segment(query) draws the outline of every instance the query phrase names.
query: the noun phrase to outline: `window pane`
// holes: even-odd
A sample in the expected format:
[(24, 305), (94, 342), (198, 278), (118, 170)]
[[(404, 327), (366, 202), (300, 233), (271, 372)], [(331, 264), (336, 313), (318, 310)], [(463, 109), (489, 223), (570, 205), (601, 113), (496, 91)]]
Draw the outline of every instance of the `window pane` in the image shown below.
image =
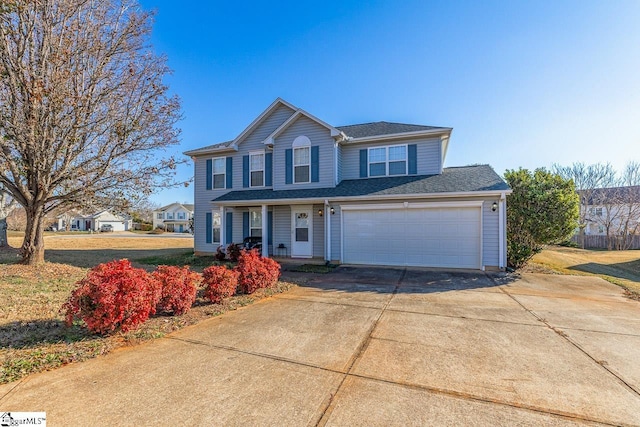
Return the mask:
[(295, 227), (298, 228), (308, 228), (309, 224), (309, 220), (308, 215), (307, 213), (300, 213), (296, 215), (295, 223)]
[(399, 161), (395, 162), (390, 162), (389, 165), (389, 175), (402, 175), (406, 174), (406, 162), (404, 161)]
[(375, 164), (370, 164), (370, 171), (369, 175), (372, 176), (384, 176), (386, 173), (386, 164), (384, 163), (373, 163)]
[(213, 228), (213, 242), (216, 243), (220, 243), (220, 229), (219, 227), (217, 228)]
[(225, 188), (225, 174), (217, 174), (213, 176), (213, 188)]
[(224, 174), (225, 172), (226, 166), (226, 162), (224, 158), (218, 158), (213, 160), (213, 173), (216, 174)]
[(261, 211), (250, 211), (250, 227), (253, 228), (261, 228), (262, 226), (262, 215)]
[(308, 228), (296, 228), (296, 241), (299, 242), (308, 242), (308, 232), (309, 232)]
[(406, 146), (396, 146), (394, 147), (389, 147), (389, 159), (390, 161), (399, 160), (406, 160)]
[(309, 147), (305, 147), (303, 148), (298, 148), (294, 149), (294, 166), (297, 165), (308, 165), (310, 162), (310, 149)]
[(378, 162), (382, 162), (386, 161), (386, 148), (376, 148), (372, 149), (369, 149), (369, 162), (371, 163)]
[(250, 156), (251, 158), (251, 162), (250, 168), (252, 171), (257, 170), (263, 170), (264, 168), (264, 154), (254, 154)]
[(295, 182), (296, 183), (310, 182), (309, 181), (309, 166), (297, 166), (294, 168), (295, 172), (294, 176)]
[(219, 212), (214, 212), (213, 215), (213, 225), (214, 227), (218, 226), (219, 227), (221, 223), (221, 217)]
[(251, 172), (251, 186), (253, 187), (260, 186), (264, 186), (263, 181), (264, 183), (263, 176), (263, 171), (259, 171), (255, 172)]
[(261, 237), (262, 235), (262, 229), (260, 228), (250, 229), (250, 236), (255, 237)]

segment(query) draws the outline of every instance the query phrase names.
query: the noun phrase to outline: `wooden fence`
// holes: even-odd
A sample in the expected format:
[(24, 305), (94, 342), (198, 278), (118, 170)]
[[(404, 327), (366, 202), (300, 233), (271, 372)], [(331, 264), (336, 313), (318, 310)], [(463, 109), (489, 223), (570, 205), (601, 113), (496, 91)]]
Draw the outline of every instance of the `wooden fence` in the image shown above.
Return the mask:
[[(584, 248), (592, 248), (607, 249), (609, 246), (609, 242), (612, 249), (617, 249), (622, 242), (622, 237), (614, 236), (609, 237), (604, 235), (583, 235), (585, 236), (574, 235), (570, 240), (582, 247), (582, 239), (584, 239)], [(633, 249), (640, 249), (640, 235), (625, 236), (630, 246), (624, 248)]]

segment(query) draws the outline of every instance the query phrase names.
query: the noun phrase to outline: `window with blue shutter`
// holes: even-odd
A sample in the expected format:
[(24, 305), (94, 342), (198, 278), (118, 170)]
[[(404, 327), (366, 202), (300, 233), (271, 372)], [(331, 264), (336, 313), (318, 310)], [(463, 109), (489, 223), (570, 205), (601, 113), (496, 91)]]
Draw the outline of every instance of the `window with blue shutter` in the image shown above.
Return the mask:
[(243, 187), (248, 189), (249, 185), (249, 155), (245, 155), (244, 157), (243, 155)]
[(249, 212), (247, 211), (248, 212), (243, 212), (243, 239), (247, 237), (249, 237), (250, 232), (249, 225)]
[(207, 159), (206, 162), (206, 189), (211, 191), (212, 187), (212, 177), (213, 179), (212, 172), (213, 167), (212, 164), (212, 159)]
[(408, 174), (417, 174), (417, 145), (415, 144), (412, 144), (408, 145)]
[(286, 149), (285, 152), (285, 184), (292, 184), (293, 182), (293, 150), (291, 149)]
[(233, 212), (227, 212), (226, 215), (225, 236), (226, 244), (230, 244), (233, 243)]
[(319, 182), (319, 146), (312, 146), (311, 149), (311, 181), (314, 182)]
[(205, 223), (206, 231), (206, 243), (211, 244), (212, 242), (212, 233), (213, 229), (212, 212), (207, 212), (206, 215), (206, 225)]
[(273, 176), (272, 169), (273, 169), (272, 165), (272, 161), (273, 153), (266, 153), (265, 156), (265, 186), (272, 186), (272, 174)]
[(226, 160), (226, 188), (228, 189), (232, 189), (233, 183), (233, 158), (231, 157), (227, 157)]
[(368, 150), (366, 149), (361, 149), (360, 152), (360, 178), (364, 178), (368, 176)]

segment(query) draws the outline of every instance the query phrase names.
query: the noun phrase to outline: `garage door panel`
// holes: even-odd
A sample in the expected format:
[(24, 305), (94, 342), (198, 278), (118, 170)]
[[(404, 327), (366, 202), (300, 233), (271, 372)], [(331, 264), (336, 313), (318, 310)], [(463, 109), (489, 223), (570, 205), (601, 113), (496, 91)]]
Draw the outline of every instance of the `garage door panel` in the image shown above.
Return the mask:
[(344, 211), (343, 223), (344, 227), (344, 263), (424, 266), (456, 268), (480, 268), (480, 207), (451, 208), (389, 209)]

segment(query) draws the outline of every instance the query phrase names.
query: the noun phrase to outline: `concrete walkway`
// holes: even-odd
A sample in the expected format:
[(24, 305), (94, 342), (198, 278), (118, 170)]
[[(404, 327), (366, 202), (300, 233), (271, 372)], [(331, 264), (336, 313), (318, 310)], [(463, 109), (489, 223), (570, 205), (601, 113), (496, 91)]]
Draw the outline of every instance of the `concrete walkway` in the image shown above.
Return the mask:
[(392, 269), (342, 267), (332, 274), (316, 276), (309, 285), (185, 329), (168, 338), (53, 371), (31, 376), (21, 382), (0, 386), (0, 411), (46, 411), (49, 425), (247, 425), (359, 425), (363, 426), (412, 425), (640, 425), (640, 303), (625, 299), (620, 288), (595, 278), (527, 274), (517, 281), (475, 273), (450, 273)]

